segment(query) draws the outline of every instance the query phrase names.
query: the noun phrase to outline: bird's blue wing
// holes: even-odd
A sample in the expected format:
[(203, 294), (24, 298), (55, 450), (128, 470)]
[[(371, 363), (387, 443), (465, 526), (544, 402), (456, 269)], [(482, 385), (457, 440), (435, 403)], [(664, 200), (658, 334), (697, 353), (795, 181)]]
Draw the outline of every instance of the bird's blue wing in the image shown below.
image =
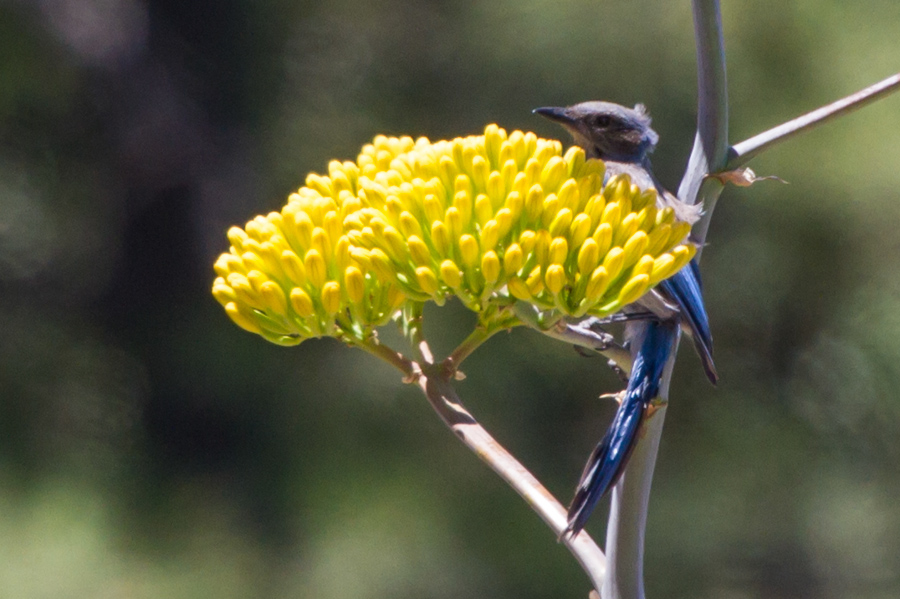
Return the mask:
[(647, 331), (633, 365), (632, 371), (624, 397), (611, 425), (589, 459), (583, 473), (568, 513), (568, 524), (561, 536), (575, 536), (583, 527), (600, 498), (617, 482), (637, 441), (641, 423), (646, 409), (659, 392), (660, 383), (667, 360), (674, 348), (678, 332), (677, 323), (670, 321), (648, 321), (645, 325)]
[(710, 381), (715, 384), (718, 378), (712, 356), (712, 338), (710, 330), (709, 320), (705, 307), (702, 292), (702, 284), (698, 265), (696, 261), (692, 260), (687, 267), (683, 268), (673, 276), (661, 282), (658, 286), (661, 293), (673, 301), (678, 307), (691, 332), (695, 347), (701, 359), (705, 371)]

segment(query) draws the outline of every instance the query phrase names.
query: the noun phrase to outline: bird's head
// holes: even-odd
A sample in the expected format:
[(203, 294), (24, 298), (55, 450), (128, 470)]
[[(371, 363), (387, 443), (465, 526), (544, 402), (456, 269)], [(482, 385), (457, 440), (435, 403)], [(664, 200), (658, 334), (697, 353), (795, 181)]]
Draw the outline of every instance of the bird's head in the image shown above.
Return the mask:
[(590, 101), (567, 107), (549, 107), (537, 108), (533, 112), (560, 124), (572, 134), (576, 144), (584, 148), (589, 157), (626, 162), (638, 162), (644, 159), (655, 147), (658, 141), (658, 134), (650, 127), (651, 120), (644, 105), (638, 104), (633, 109), (613, 103), (597, 101)]

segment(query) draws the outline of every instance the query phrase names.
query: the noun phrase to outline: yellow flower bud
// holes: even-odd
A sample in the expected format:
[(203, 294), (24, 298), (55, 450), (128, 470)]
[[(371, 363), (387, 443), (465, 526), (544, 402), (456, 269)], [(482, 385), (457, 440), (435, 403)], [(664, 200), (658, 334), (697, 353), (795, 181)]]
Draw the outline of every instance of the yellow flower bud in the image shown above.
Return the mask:
[(464, 234), (459, 239), (459, 247), (461, 256), (464, 264), (470, 267), (475, 266), (478, 262), (479, 249), (478, 244), (474, 237), (468, 234)]
[(507, 284), (508, 289), (511, 295), (517, 299), (524, 301), (532, 301), (533, 297), (526, 283), (522, 279), (515, 277), (509, 280)]
[(444, 207), (438, 196), (434, 194), (427, 194), (423, 201), (423, 211), (428, 222), (433, 222), (442, 219), (444, 215)]
[(433, 271), (428, 266), (421, 266), (415, 269), (416, 278), (422, 290), (427, 294), (433, 296), (437, 294), (439, 287), (438, 279)]
[(623, 257), (623, 267), (626, 268), (635, 263), (644, 252), (648, 244), (648, 237), (646, 233), (642, 231), (638, 231), (628, 238), (623, 247), (624, 256)]
[(488, 250), (494, 248), (497, 244), (499, 240), (499, 227), (497, 221), (491, 220), (484, 224), (481, 234), (481, 244), (482, 251)]
[[(470, 197), (474, 194), (474, 189), (470, 178), (466, 174), (462, 173), (456, 177), (454, 184), (454, 194), (464, 193)], [(461, 164), (461, 159), (456, 159), (457, 164)]]
[(637, 230), (639, 224), (636, 213), (630, 213), (623, 218), (613, 239), (613, 245), (624, 246), (624, 244)]
[(665, 207), (657, 212), (656, 218), (656, 222), (658, 226), (666, 224), (672, 225), (675, 221), (675, 217), (674, 210), (670, 207)]
[(540, 178), (541, 187), (545, 190), (550, 191), (554, 191), (558, 189), (566, 175), (567, 166), (564, 160), (558, 156), (553, 156), (548, 160), (541, 173)]
[(229, 303), (237, 301), (237, 297), (233, 289), (226, 283), (224, 278), (218, 277), (214, 283), (212, 291), (215, 298), (223, 307)]
[(244, 273), (244, 266), (242, 260), (233, 254), (229, 253), (226, 253), (219, 256), (214, 265), (214, 269), (217, 275), (224, 277), (233, 272)]
[(481, 265), (482, 275), (487, 283), (494, 283), (499, 279), (500, 273), (500, 261), (496, 253), (492, 250), (487, 252), (486, 252), (482, 258)]
[(655, 205), (651, 204), (642, 208), (638, 216), (639, 228), (644, 231), (649, 233), (656, 224), (655, 220), (656, 218), (657, 209)]
[(653, 285), (667, 278), (675, 273), (674, 267), (675, 263), (675, 258), (670, 254), (666, 253), (655, 259), (650, 275), (650, 284)]
[(239, 252), (243, 252), (243, 244), (250, 238), (245, 231), (238, 227), (234, 226), (228, 230), (227, 235), (229, 241), (234, 248)]
[(597, 244), (598, 248), (598, 254), (602, 256), (608, 252), (612, 245), (612, 227), (607, 223), (603, 223), (598, 226), (593, 235), (592, 238)]
[(566, 152), (564, 158), (567, 165), (567, 174), (571, 177), (577, 177), (581, 175), (581, 172), (585, 162), (585, 154), (583, 149), (577, 146), (571, 146)]
[(514, 216), (509, 208), (504, 207), (497, 212), (494, 219), (497, 223), (498, 227), (498, 237), (505, 237), (510, 231), (512, 227)]
[(558, 294), (563, 288), (566, 282), (566, 277), (564, 269), (560, 264), (551, 264), (547, 269), (545, 277), (545, 282), (549, 290), (554, 294)]
[(512, 219), (516, 220), (521, 217), (524, 207), (524, 201), (521, 194), (517, 191), (511, 191), (506, 198), (505, 206), (510, 212)]
[(432, 224), (431, 231), (431, 237), (433, 245), (440, 256), (447, 256), (450, 250), (451, 245), (450, 234), (446, 225), (441, 221), (436, 221)]
[(535, 266), (526, 279), (526, 284), (529, 290), (532, 295), (538, 295), (544, 288), (543, 280), (541, 274), (541, 266)]
[(690, 226), (688, 223), (680, 222), (672, 226), (672, 230), (669, 239), (669, 243), (673, 245), (683, 243), (687, 237), (690, 231)]
[(388, 255), (377, 247), (369, 251), (369, 259), (372, 266), (381, 281), (387, 282), (393, 280), (397, 273)]
[[(515, 183), (516, 177), (519, 173), (515, 161), (510, 159), (504, 161), (500, 172), (503, 184), (505, 190), (512, 190)], [(503, 160), (502, 156), (500, 160)]]
[(329, 281), (322, 287), (321, 296), (322, 306), (326, 313), (331, 314), (335, 314), (340, 311), (341, 297), (340, 284), (334, 281)]
[(609, 224), (612, 229), (617, 229), (621, 220), (621, 208), (619, 202), (611, 202), (606, 204), (601, 217), (601, 223)]
[(458, 237), (461, 233), (465, 225), (468, 225), (468, 219), (463, 219), (459, 210), (454, 206), (447, 209), (445, 216), (445, 222), (448, 228), (451, 237)]
[(619, 294), (618, 300), (620, 304), (624, 306), (633, 302), (640, 298), (647, 291), (649, 284), (649, 276), (645, 274), (632, 277), (623, 287)]
[(569, 228), (569, 238), (573, 247), (579, 247), (589, 237), (591, 230), (591, 219), (585, 214), (581, 212), (573, 221)]
[(490, 169), (486, 159), (480, 155), (476, 155), (471, 159), (472, 177), (472, 181), (477, 191), (482, 192), (486, 190)]
[(588, 238), (582, 245), (578, 253), (577, 260), (578, 268), (579, 272), (587, 276), (595, 269), (599, 261), (599, 246), (592, 238)]
[(555, 218), (562, 208), (558, 196), (554, 193), (548, 193), (544, 199), (542, 209), (542, 216), (540, 220), (540, 226), (543, 228), (549, 228)]
[(549, 249), (549, 263), (559, 265), (564, 264), (568, 256), (568, 241), (563, 237), (557, 237), (551, 241)]
[(676, 261), (675, 268), (676, 272), (685, 266), (693, 258), (696, 253), (696, 246), (690, 245), (682, 245), (673, 249), (671, 252)]
[(609, 274), (605, 267), (599, 266), (593, 270), (589, 279), (585, 292), (586, 299), (591, 302), (597, 302), (602, 296), (611, 281)]
[(618, 277), (622, 270), (624, 265), (624, 251), (620, 248), (616, 247), (611, 249), (606, 255), (602, 265), (609, 274), (610, 280), (614, 280)]
[(353, 304), (358, 304), (363, 301), (365, 294), (365, 279), (360, 269), (353, 266), (348, 266), (344, 272), (344, 280), (345, 288), (349, 299)]
[(523, 250), (519, 244), (514, 243), (509, 246), (504, 254), (504, 270), (507, 275), (510, 276), (517, 274), (524, 264)]
[(527, 194), (524, 205), (526, 214), (526, 219), (529, 221), (533, 221), (539, 218), (542, 213), (543, 208), (544, 196), (543, 191), (540, 185), (535, 184), (531, 186)]
[(521, 248), (524, 253), (528, 254), (532, 252), (535, 246), (537, 237), (534, 231), (526, 230), (521, 233), (518, 241)]
[(296, 287), (291, 290), (289, 297), (292, 308), (299, 316), (306, 318), (312, 316), (314, 313), (314, 307), (310, 297), (303, 289)]
[(584, 208), (584, 213), (590, 218), (592, 223), (599, 224), (605, 209), (606, 205), (604, 198), (602, 194), (595, 194), (590, 197)]
[(632, 277), (643, 274), (650, 275), (652, 271), (655, 262), (653, 257), (648, 255), (643, 255), (637, 262), (632, 269), (630, 277)]
[(505, 194), (505, 186), (502, 175), (499, 172), (495, 171), (490, 173), (487, 180), (487, 195), (490, 199), (493, 205), (498, 206), (502, 204)]
[(564, 208), (557, 212), (549, 227), (550, 236), (557, 237), (568, 233), (569, 227), (572, 223), (573, 217), (571, 210)]
[(671, 230), (671, 226), (666, 224), (653, 228), (648, 235), (648, 245), (646, 252), (651, 255), (657, 256), (661, 253), (664, 252), (669, 243)]
[(407, 241), (410, 253), (413, 263), (419, 266), (429, 266), (432, 262), (431, 256), (427, 246), (422, 239), (416, 236), (411, 236)]
[(574, 179), (568, 179), (560, 186), (558, 194), (559, 201), (562, 208), (567, 208), (573, 212), (579, 209), (580, 197), (578, 185)]
[(475, 201), (475, 209), (476, 219), (479, 225), (483, 225), (493, 217), (493, 207), (490, 198), (485, 194), (479, 194)]
[(236, 302), (230, 302), (225, 307), (225, 311), (232, 321), (245, 330), (252, 333), (261, 334), (261, 330), (254, 318), (245, 311), (240, 308)]
[(462, 274), (459, 268), (453, 260), (447, 259), (440, 264), (441, 279), (444, 281), (446, 285), (454, 289), (459, 287), (462, 281)]
[(260, 298), (265, 307), (272, 312), (279, 315), (284, 315), (287, 311), (287, 302), (281, 287), (272, 281), (265, 281), (260, 286)]
[(318, 288), (322, 287), (326, 280), (326, 264), (320, 252), (315, 249), (310, 249), (306, 254), (304, 260), (304, 264), (308, 279), (312, 285)]
[[(413, 215), (407, 211), (400, 213), (399, 222), (400, 233), (407, 238), (414, 235), (421, 238), (422, 236), (422, 229), (419, 223)], [(439, 216), (443, 216), (442, 210)], [(435, 221), (440, 219), (431, 219)]]

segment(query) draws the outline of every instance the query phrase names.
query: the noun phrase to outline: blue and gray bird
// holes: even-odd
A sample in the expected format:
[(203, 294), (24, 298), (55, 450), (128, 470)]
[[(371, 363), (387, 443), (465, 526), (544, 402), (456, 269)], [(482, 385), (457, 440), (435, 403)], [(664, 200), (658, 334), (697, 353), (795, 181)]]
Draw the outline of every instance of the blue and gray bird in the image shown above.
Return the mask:
[[(702, 288), (698, 266), (694, 260), (689, 265), (659, 285), (627, 310), (636, 318), (637, 312), (652, 313), (651, 319), (627, 321), (625, 332), (626, 341), (637, 350), (626, 389), (614, 419), (604, 436), (589, 458), (568, 513), (568, 524), (562, 536), (575, 536), (583, 527), (597, 503), (618, 481), (637, 442), (644, 417), (653, 400), (658, 396), (665, 365), (675, 348), (680, 326), (690, 334), (708, 377), (714, 385), (718, 378), (712, 358), (712, 340), (702, 294)], [(566, 107), (537, 108), (534, 112), (560, 124), (572, 134), (576, 144), (584, 149), (588, 158), (599, 158), (605, 162), (607, 177), (625, 173), (642, 189), (653, 188), (658, 192), (658, 207), (672, 207), (677, 219), (694, 224), (701, 214), (700, 206), (685, 203), (663, 188), (653, 173), (649, 158), (658, 141), (658, 134), (650, 128), (651, 120), (644, 106), (639, 104), (632, 109), (613, 103), (594, 101)]]

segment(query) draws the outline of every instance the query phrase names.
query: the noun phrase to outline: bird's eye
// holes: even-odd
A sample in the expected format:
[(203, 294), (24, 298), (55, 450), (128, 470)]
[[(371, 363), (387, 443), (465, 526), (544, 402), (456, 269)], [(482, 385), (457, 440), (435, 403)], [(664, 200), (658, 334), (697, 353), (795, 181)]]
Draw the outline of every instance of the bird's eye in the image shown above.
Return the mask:
[(612, 118), (608, 115), (602, 114), (594, 117), (594, 126), (601, 128), (606, 128), (610, 126), (612, 122)]

